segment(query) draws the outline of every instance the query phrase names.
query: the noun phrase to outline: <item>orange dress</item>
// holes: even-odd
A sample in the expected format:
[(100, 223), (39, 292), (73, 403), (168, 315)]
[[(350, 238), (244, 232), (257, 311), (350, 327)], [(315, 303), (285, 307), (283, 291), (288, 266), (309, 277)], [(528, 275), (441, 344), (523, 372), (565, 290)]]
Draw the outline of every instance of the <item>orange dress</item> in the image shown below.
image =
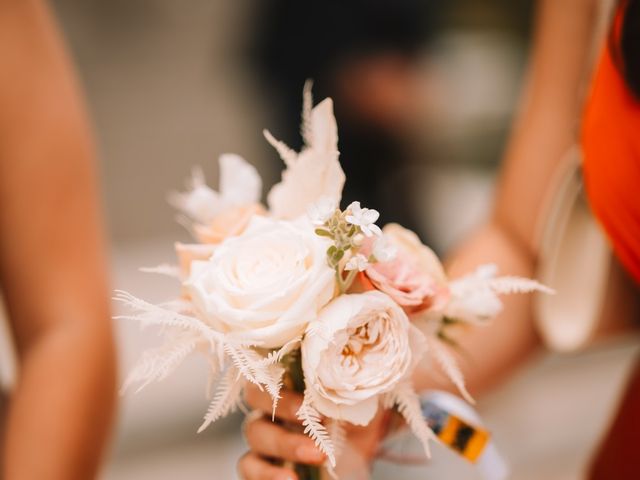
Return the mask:
[[(582, 143), (584, 158), (584, 174), (588, 198), (595, 215), (603, 226), (618, 259), (640, 285), (640, 102), (627, 87), (615, 60), (616, 50), (607, 45), (604, 49), (594, 78), (583, 119)], [(614, 38), (619, 38), (623, 9), (619, 8), (614, 24)]]

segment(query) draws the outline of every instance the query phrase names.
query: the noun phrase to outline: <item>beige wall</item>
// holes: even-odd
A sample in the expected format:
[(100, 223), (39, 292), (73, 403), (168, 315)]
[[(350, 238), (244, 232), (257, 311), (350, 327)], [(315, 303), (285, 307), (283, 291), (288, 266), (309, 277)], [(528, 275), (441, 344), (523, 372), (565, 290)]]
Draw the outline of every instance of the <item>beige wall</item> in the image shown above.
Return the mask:
[(182, 185), (192, 165), (202, 164), (210, 181), (215, 181), (217, 155), (226, 151), (238, 152), (262, 168), (267, 160), (275, 158), (261, 137), (263, 105), (257, 102), (264, 95), (257, 95), (243, 64), (242, 43), (251, 2), (247, 0), (222, 1), (200, 0), (179, 1), (173, 0), (56, 0), (53, 4), (68, 40), (86, 90), (100, 145), (106, 209), (113, 238), (118, 241), (180, 231), (173, 219), (173, 211), (165, 202), (167, 192)]

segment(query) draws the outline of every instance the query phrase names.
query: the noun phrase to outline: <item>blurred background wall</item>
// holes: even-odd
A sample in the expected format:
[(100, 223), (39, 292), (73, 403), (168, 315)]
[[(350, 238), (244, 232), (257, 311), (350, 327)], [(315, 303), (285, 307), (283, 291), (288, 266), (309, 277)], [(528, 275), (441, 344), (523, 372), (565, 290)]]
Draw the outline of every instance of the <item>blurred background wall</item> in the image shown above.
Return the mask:
[[(88, 97), (100, 150), (104, 200), (112, 244), (114, 286), (158, 302), (176, 295), (173, 282), (138, 272), (138, 267), (154, 265), (173, 259), (172, 242), (189, 239), (165, 201), (168, 192), (180, 188), (194, 165), (202, 165), (210, 184), (217, 185), (217, 156), (224, 152), (238, 152), (259, 168), (267, 188), (278, 178), (281, 163), (261, 136), (264, 126), (295, 147), (303, 79), (313, 76), (317, 98), (330, 94), (336, 102), (342, 156), (349, 179), (345, 196), (382, 210), (385, 218), (409, 224), (440, 253), (450, 247), (483, 218), (489, 208), (494, 178), (514, 110), (526, 59), (534, 3), (528, 0), (277, 1), (165, 0), (56, 0), (52, 3), (66, 35)], [(619, 389), (634, 345), (617, 345), (570, 356), (542, 355), (512, 382), (481, 401), (481, 409), (514, 470), (514, 478), (579, 478)], [(237, 415), (197, 436), (195, 431), (206, 408), (204, 364), (194, 358), (171, 378), (140, 393), (123, 396), (113, 453), (103, 473), (106, 479), (235, 478), (235, 461), (243, 450)], [(156, 335), (125, 323), (117, 323), (121, 368), (125, 373), (142, 349), (158, 342)], [(478, 478), (468, 465), (437, 449), (432, 467), (419, 473), (423, 478)], [(415, 478), (416, 471), (380, 464), (376, 478)]]

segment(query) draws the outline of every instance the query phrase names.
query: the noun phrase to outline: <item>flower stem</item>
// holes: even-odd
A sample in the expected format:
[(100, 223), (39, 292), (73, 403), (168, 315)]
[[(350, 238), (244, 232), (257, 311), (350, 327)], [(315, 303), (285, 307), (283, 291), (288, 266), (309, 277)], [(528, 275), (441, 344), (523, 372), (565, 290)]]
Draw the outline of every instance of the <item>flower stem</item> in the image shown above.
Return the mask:
[(350, 270), (347, 275), (346, 280), (343, 276), (343, 273), (338, 265), (336, 268), (336, 281), (338, 285), (340, 293), (342, 294), (346, 293), (351, 286), (358, 272), (357, 270)]
[[(305, 386), (301, 360), (301, 352), (298, 350), (288, 354), (284, 361), (285, 367), (285, 384), (294, 391), (300, 393), (304, 393)], [(297, 475), (299, 480), (321, 480), (321, 471), (320, 467), (301, 464), (295, 464), (293, 467)]]

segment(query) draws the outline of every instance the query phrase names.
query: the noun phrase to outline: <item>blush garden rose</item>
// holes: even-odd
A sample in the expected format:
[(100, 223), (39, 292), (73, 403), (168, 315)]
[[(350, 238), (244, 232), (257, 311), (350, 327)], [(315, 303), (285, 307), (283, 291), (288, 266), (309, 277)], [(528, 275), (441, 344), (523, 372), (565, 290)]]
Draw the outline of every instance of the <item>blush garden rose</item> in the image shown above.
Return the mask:
[(329, 418), (347, 421), (356, 425), (367, 425), (377, 412), (381, 395), (393, 390), (396, 385), (410, 375), (412, 367), (422, 354), (422, 349), (418, 346), (423, 335), (413, 327), (403, 309), (387, 295), (378, 291), (371, 291), (360, 294), (348, 294), (339, 296), (322, 310), (317, 320), (311, 323), (302, 345), (302, 363), (307, 391), (314, 409)]
[[(430, 307), (441, 300), (446, 301), (448, 289), (446, 276), (439, 260), (432, 250), (422, 244), (416, 234), (396, 224), (388, 224), (383, 228), (384, 240), (396, 249), (394, 259), (370, 264), (366, 270), (366, 275), (374, 287), (387, 294), (397, 303), (413, 313)], [(377, 250), (373, 247), (374, 256)]]

